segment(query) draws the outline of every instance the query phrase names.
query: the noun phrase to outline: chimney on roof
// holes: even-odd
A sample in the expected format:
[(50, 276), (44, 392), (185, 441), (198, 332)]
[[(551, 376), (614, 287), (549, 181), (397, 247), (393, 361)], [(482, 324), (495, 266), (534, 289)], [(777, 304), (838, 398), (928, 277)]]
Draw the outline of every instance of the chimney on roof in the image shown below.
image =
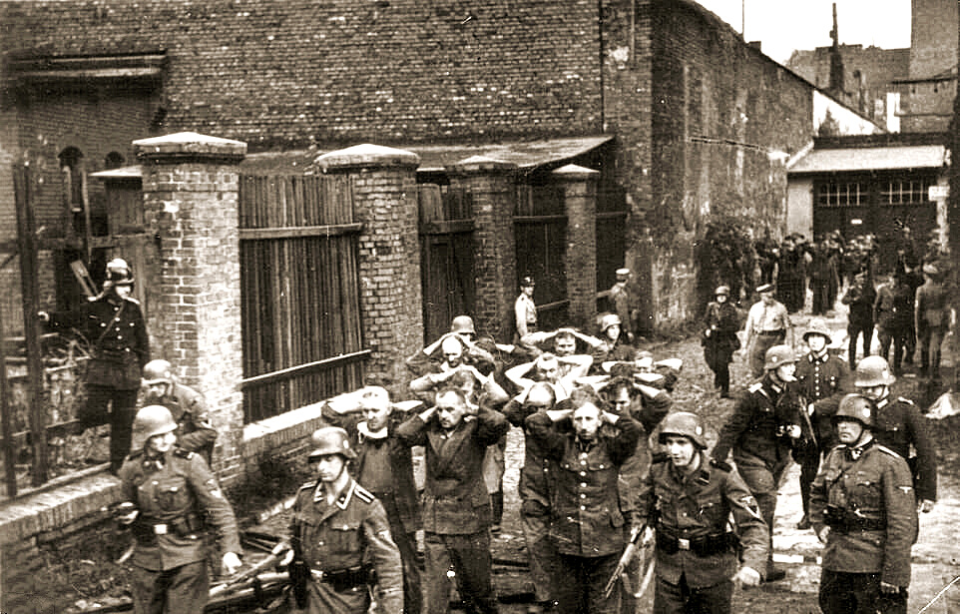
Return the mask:
[(841, 98), (845, 94), (844, 81), (844, 69), (843, 60), (839, 48), (839, 41), (837, 11), (837, 5), (833, 2), (833, 28), (830, 33), (832, 40), (832, 45), (830, 49), (830, 68), (829, 85), (828, 90), (836, 97)]
[(749, 47), (750, 47), (757, 50), (758, 51), (762, 51), (762, 41), (757, 40), (759, 41), (751, 41), (747, 43)]

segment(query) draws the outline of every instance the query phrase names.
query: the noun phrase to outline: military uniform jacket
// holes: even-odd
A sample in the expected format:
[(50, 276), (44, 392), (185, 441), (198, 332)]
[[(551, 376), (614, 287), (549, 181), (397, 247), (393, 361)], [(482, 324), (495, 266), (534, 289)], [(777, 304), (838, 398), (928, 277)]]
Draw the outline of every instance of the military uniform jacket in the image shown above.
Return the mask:
[(946, 326), (948, 318), (946, 306), (946, 295), (942, 284), (934, 281), (926, 281), (916, 292), (915, 314), (918, 331), (922, 331), (925, 328), (940, 328)]
[(912, 468), (914, 473), (916, 496), (920, 499), (935, 501), (937, 497), (937, 464), (936, 451), (928, 431), (926, 420), (912, 402), (903, 398), (892, 399), (888, 396), (877, 403), (876, 424), (873, 431), (876, 440), (909, 461), (910, 445), (916, 450), (916, 458), (908, 463), (915, 464)]
[[(649, 474), (643, 479), (639, 498), (641, 521), (672, 537), (689, 540), (726, 534), (728, 520), (732, 514), (743, 551), (743, 564), (761, 573), (766, 569), (768, 542), (768, 531), (752, 495), (737, 472), (730, 470), (726, 464), (709, 463), (701, 454), (701, 467), (688, 476), (676, 470), (671, 462), (665, 460), (652, 463)], [(656, 571), (659, 577), (676, 586), (685, 574), (687, 584), (694, 588), (710, 587), (726, 580), (735, 574), (739, 566), (738, 555), (732, 546), (727, 550), (710, 555), (700, 556), (690, 550), (679, 550), (671, 554), (662, 549), (657, 549)]]
[(333, 505), (328, 505), (321, 484), (313, 480), (300, 488), (294, 506), (290, 532), (296, 557), (312, 570), (334, 573), (370, 565), (376, 572), (381, 595), (382, 611), (386, 613), (401, 613), (403, 603), (402, 572), (400, 553), (390, 534), (388, 521), (382, 504), (373, 495), (351, 479)]
[[(384, 446), (388, 446), (393, 482), (395, 487), (393, 494), (404, 530), (411, 534), (422, 527), (422, 522), (413, 471), (412, 450), (397, 435), (396, 431), (402, 421), (398, 410), (394, 410), (388, 420), (387, 426), (388, 434)], [(330, 424), (345, 429), (353, 441), (358, 458), (351, 461), (354, 476), (361, 476), (367, 452), (370, 446), (377, 446), (374, 442), (365, 440), (361, 434), (358, 426), (364, 420), (360, 413), (339, 414), (324, 403), (322, 410), (322, 418)]]
[(556, 462), (549, 458), (538, 441), (532, 437), (525, 425), (526, 418), (533, 414), (535, 409), (526, 406), (518, 398), (514, 398), (504, 406), (503, 414), (512, 425), (523, 428), (525, 437), (524, 442), (524, 464), (521, 470), (518, 490), (521, 500), (521, 511), (525, 514), (533, 516), (542, 516), (548, 514), (550, 506), (550, 495), (553, 491), (557, 467)]
[(177, 442), (179, 447), (194, 452), (211, 451), (218, 436), (217, 432), (207, 420), (207, 411), (203, 396), (198, 392), (188, 386), (177, 383), (173, 383), (169, 394), (158, 397), (146, 397), (143, 405), (159, 404), (169, 409), (175, 422), (179, 425)]
[(733, 414), (722, 429), (717, 443), (712, 454), (714, 459), (724, 461), (732, 447), (735, 454), (742, 452), (758, 457), (772, 464), (778, 463), (787, 458), (791, 450), (790, 438), (777, 436), (779, 428), (784, 425), (802, 425), (798, 412), (806, 410), (801, 408), (800, 396), (797, 391), (789, 388), (783, 390), (773, 383), (768, 374), (760, 381), (750, 386), (746, 394), (737, 405)]
[(809, 352), (798, 361), (796, 375), (799, 390), (807, 403), (814, 403), (814, 413), (811, 418), (818, 442), (822, 450), (830, 450), (836, 441), (833, 425), (831, 421), (839, 406), (839, 401), (846, 394), (854, 391), (853, 380), (848, 366), (842, 359), (825, 351), (823, 355), (817, 356)]
[(482, 473), (482, 466), (487, 447), (496, 443), (509, 431), (509, 424), (501, 413), (481, 406), (476, 417), (466, 416), (451, 433), (447, 433), (440, 425), (436, 415), (427, 424), (416, 414), (397, 428), (397, 436), (407, 447), (424, 446), (426, 473), (422, 505), (423, 527), (425, 531), (438, 534), (473, 534), (487, 529), (493, 519), (489, 497)]
[(119, 390), (136, 390), (140, 388), (142, 367), (150, 360), (149, 341), (142, 312), (138, 302), (130, 298), (122, 299), (111, 292), (93, 301), (88, 302), (75, 311), (50, 314), (50, 326), (57, 330), (77, 328), (94, 347), (94, 355), (88, 364), (85, 380), (87, 384), (112, 387)]
[(232, 507), (223, 495), (213, 474), (200, 455), (181, 449), (176, 449), (162, 457), (162, 467), (158, 468), (155, 462), (146, 460), (142, 452), (128, 456), (118, 474), (124, 500), (137, 504), (139, 514), (132, 527), (136, 543), (132, 564), (148, 570), (167, 570), (206, 559), (203, 530), (185, 531), (192, 524), (186, 519), (192, 515), (192, 523), (201, 523), (203, 519), (218, 532), (221, 551), (242, 554), (237, 526)]
[(559, 430), (545, 412), (537, 412), (526, 419), (527, 430), (548, 457), (559, 465), (554, 492), (551, 496), (551, 520), (550, 535), (560, 553), (588, 557), (598, 557), (617, 553), (624, 548), (624, 518), (620, 508), (618, 484), (621, 466), (634, 452), (642, 432), (641, 425), (630, 417), (620, 417), (614, 430), (603, 424), (594, 445), (582, 449), (574, 433)]
[(910, 586), (910, 552), (918, 531), (916, 504), (910, 471), (904, 459), (888, 448), (873, 441), (867, 446), (858, 459), (854, 460), (848, 447), (841, 445), (834, 448), (825, 460), (817, 477), (811, 486), (810, 505), (811, 523), (819, 534), (825, 525), (825, 511), (828, 504), (870, 520), (885, 520), (886, 530), (853, 530), (848, 532), (830, 531), (822, 557), (824, 569), (839, 572), (864, 573), (880, 573), (882, 581), (901, 587)]
[(702, 339), (702, 346), (711, 347), (719, 351), (731, 352), (739, 348), (740, 344), (736, 334), (739, 329), (739, 316), (735, 307), (727, 301), (723, 303), (715, 302), (710, 302), (707, 308), (705, 319), (706, 328), (711, 331), (711, 335)]

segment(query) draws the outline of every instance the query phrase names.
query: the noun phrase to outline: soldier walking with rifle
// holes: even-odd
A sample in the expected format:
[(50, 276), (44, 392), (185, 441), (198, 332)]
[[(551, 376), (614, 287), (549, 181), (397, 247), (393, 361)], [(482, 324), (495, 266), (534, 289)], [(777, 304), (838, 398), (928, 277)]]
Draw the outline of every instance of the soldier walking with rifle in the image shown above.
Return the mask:
[(387, 515), (380, 501), (355, 481), (346, 470), (348, 461), (357, 458), (346, 431), (339, 427), (323, 427), (312, 434), (313, 449), (307, 459), (317, 467), (318, 478), (303, 485), (297, 495), (291, 527), (291, 542), (294, 552), (294, 560), (290, 565), (290, 575), (298, 605), (311, 613), (368, 613), (371, 602), (370, 586), (376, 584), (379, 589), (379, 609), (385, 613), (401, 613), (403, 606), (403, 578), (400, 552), (392, 539)]
[(223, 569), (231, 576), (241, 565), (239, 558), (241, 550), (236, 522), (232, 508), (222, 493), (214, 476), (200, 455), (176, 447), (177, 424), (164, 406), (152, 405), (140, 409), (133, 422), (133, 452), (128, 456), (119, 472), (124, 500), (116, 509), (117, 519), (121, 524), (130, 526), (134, 537), (132, 590), (135, 613), (201, 613), (207, 601), (209, 584), (205, 532), (209, 523), (220, 537)]
[[(668, 415), (658, 438), (666, 453), (656, 457), (643, 483), (640, 494), (640, 523), (656, 534), (656, 581), (654, 613), (729, 613), (734, 585), (757, 586), (767, 563), (768, 531), (755, 500), (737, 472), (724, 463), (708, 460), (705, 454), (707, 446), (700, 417), (691, 413), (680, 412)], [(732, 513), (736, 533), (727, 525)], [(742, 548), (742, 567), (737, 557)]]

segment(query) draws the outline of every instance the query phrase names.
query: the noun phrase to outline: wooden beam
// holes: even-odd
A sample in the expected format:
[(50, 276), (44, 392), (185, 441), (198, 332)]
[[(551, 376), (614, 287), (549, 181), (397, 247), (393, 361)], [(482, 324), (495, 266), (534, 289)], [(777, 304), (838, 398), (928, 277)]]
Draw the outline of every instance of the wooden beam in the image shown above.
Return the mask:
[(514, 223), (521, 224), (534, 224), (548, 222), (567, 222), (567, 216), (562, 214), (557, 214), (553, 215), (533, 215), (513, 216)]
[(284, 369), (244, 379), (240, 383), (240, 389), (245, 389), (274, 382), (307, 373), (318, 371), (324, 368), (337, 366), (367, 359), (373, 353), (370, 349), (346, 354)]
[(293, 227), (247, 228), (239, 228), (239, 236), (241, 240), (278, 239), (301, 237), (327, 237), (358, 233), (363, 229), (363, 223), (351, 223), (347, 224)]

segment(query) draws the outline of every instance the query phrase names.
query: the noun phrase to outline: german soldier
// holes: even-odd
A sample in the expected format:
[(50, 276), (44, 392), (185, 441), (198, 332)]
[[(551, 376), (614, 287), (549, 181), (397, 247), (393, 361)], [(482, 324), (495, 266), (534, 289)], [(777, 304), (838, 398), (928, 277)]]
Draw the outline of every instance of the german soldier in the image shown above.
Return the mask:
[(123, 513), (118, 520), (125, 525), (130, 525), (135, 539), (132, 586), (135, 613), (201, 613), (207, 600), (209, 583), (204, 534), (208, 522), (220, 536), (223, 568), (229, 576), (240, 567), (241, 548), (234, 514), (205, 461), (195, 453), (176, 447), (178, 425), (165, 407), (154, 405), (141, 408), (133, 422), (133, 450), (119, 471), (125, 508), (131, 512)]
[[(525, 423), (527, 431), (548, 458), (559, 466), (551, 515), (550, 536), (556, 546), (558, 557), (554, 583), (559, 613), (617, 613), (620, 603), (620, 588), (605, 597), (604, 590), (607, 580), (616, 569), (619, 557), (625, 546), (624, 519), (620, 506), (618, 484), (621, 466), (634, 452), (642, 431), (641, 425), (627, 414), (620, 416), (601, 410), (599, 401), (580, 388), (571, 399), (572, 410), (538, 412), (528, 417)], [(568, 419), (572, 420), (573, 430), (559, 428)]]
[(132, 425), (141, 378), (141, 370), (150, 359), (149, 342), (144, 319), (139, 303), (130, 296), (133, 290), (134, 278), (128, 265), (123, 259), (113, 259), (107, 266), (107, 277), (102, 295), (74, 311), (50, 314), (41, 311), (38, 316), (52, 328), (58, 330), (77, 328), (92, 345), (92, 355), (85, 374), (86, 403), (78, 410), (78, 433), (104, 423), (109, 411), (109, 421), (111, 426), (110, 453), (111, 471), (116, 474), (130, 450)]
[[(642, 483), (640, 494), (640, 522), (656, 532), (656, 583), (654, 613), (729, 613), (734, 584), (758, 585), (767, 561), (768, 529), (759, 513), (757, 504), (738, 473), (725, 464), (707, 460), (704, 452), (707, 447), (703, 425), (699, 417), (691, 413), (681, 412), (667, 415), (658, 439), (666, 453), (657, 456)], [(736, 525), (737, 535), (727, 528), (731, 512)], [(743, 547), (743, 567), (738, 560), (738, 545)]]
[[(915, 492), (922, 512), (929, 512), (933, 509), (937, 496), (937, 461), (935, 447), (929, 435), (925, 419), (913, 402), (902, 397), (893, 398), (889, 387), (897, 380), (890, 372), (889, 364), (882, 357), (873, 356), (863, 359), (857, 366), (854, 383), (858, 391), (876, 404), (876, 413), (872, 430), (873, 436), (878, 442), (906, 459), (913, 475)], [(910, 457), (911, 446), (916, 452), (916, 456)]]
[(750, 386), (747, 393), (737, 405), (733, 414), (722, 429), (712, 455), (717, 462), (724, 462), (731, 448), (740, 474), (757, 501), (762, 516), (767, 525), (771, 539), (769, 556), (765, 577), (765, 581), (776, 581), (785, 577), (785, 571), (774, 568), (772, 558), (772, 539), (778, 487), (789, 463), (794, 441), (802, 437), (800, 412), (806, 410), (801, 407), (800, 395), (787, 385), (795, 381), (796, 357), (790, 346), (780, 345), (770, 348), (766, 353), (764, 367), (766, 373), (762, 380)]
[(831, 451), (836, 442), (835, 434), (831, 422), (831, 417), (835, 413), (841, 397), (853, 391), (852, 375), (845, 361), (829, 352), (828, 346), (831, 342), (830, 332), (823, 320), (815, 317), (802, 336), (810, 351), (798, 361), (796, 376), (798, 387), (806, 403), (811, 422), (812, 433), (800, 441), (794, 451), (794, 458), (801, 465), (800, 485), (804, 515), (797, 529), (810, 529), (808, 504), (810, 486), (817, 474), (821, 458)]
[(380, 608), (384, 613), (400, 613), (403, 606), (402, 564), (399, 551), (391, 536), (387, 516), (381, 503), (368, 491), (359, 485), (347, 472), (347, 462), (356, 458), (346, 431), (338, 427), (323, 427), (312, 434), (313, 449), (307, 458), (311, 464), (316, 463), (318, 478), (300, 487), (294, 506), (291, 533), (294, 556), (291, 571), (297, 593), (306, 595), (307, 613), (368, 613), (371, 605), (370, 586), (375, 581), (370, 573), (375, 572)]
[(179, 427), (177, 434), (179, 447), (202, 455), (210, 465), (214, 444), (218, 436), (217, 432), (207, 420), (207, 408), (203, 396), (195, 390), (178, 382), (174, 374), (172, 365), (167, 360), (155, 359), (146, 364), (143, 370), (142, 385), (145, 389), (144, 405), (162, 405), (169, 409)]
[(844, 397), (834, 418), (840, 444), (825, 459), (822, 470), (812, 485), (810, 513), (817, 535), (826, 546), (823, 554), (819, 598), (820, 609), (826, 613), (905, 613), (910, 575), (911, 548), (917, 536), (918, 523), (910, 471), (903, 457), (874, 440), (875, 408), (871, 400), (861, 395), (853, 394)]
[(357, 481), (375, 495), (384, 507), (390, 527), (391, 535), (400, 552), (404, 577), (404, 613), (422, 613), (422, 596), (419, 571), (416, 559), (417, 552), (416, 531), (422, 527), (416, 487), (414, 480), (411, 448), (404, 445), (395, 434), (404, 417), (403, 412), (392, 404), (387, 390), (378, 386), (370, 386), (353, 393), (335, 398), (322, 407), (322, 416), (325, 421), (347, 431), (356, 447), (356, 458), (350, 463), (353, 474)]
[(482, 473), (482, 466), (487, 447), (498, 442), (510, 427), (503, 415), (482, 404), (475, 409), (469, 406), (462, 390), (450, 387), (442, 390), (436, 395), (436, 406), (412, 417), (397, 428), (397, 436), (408, 446), (425, 446), (426, 481), (422, 501), (426, 568), (425, 609), (431, 613), (444, 613), (449, 611), (450, 570), (455, 575), (460, 596), (465, 601), (468, 612), (498, 612), (498, 605), (492, 582), (492, 556), (490, 550), (491, 503)]

